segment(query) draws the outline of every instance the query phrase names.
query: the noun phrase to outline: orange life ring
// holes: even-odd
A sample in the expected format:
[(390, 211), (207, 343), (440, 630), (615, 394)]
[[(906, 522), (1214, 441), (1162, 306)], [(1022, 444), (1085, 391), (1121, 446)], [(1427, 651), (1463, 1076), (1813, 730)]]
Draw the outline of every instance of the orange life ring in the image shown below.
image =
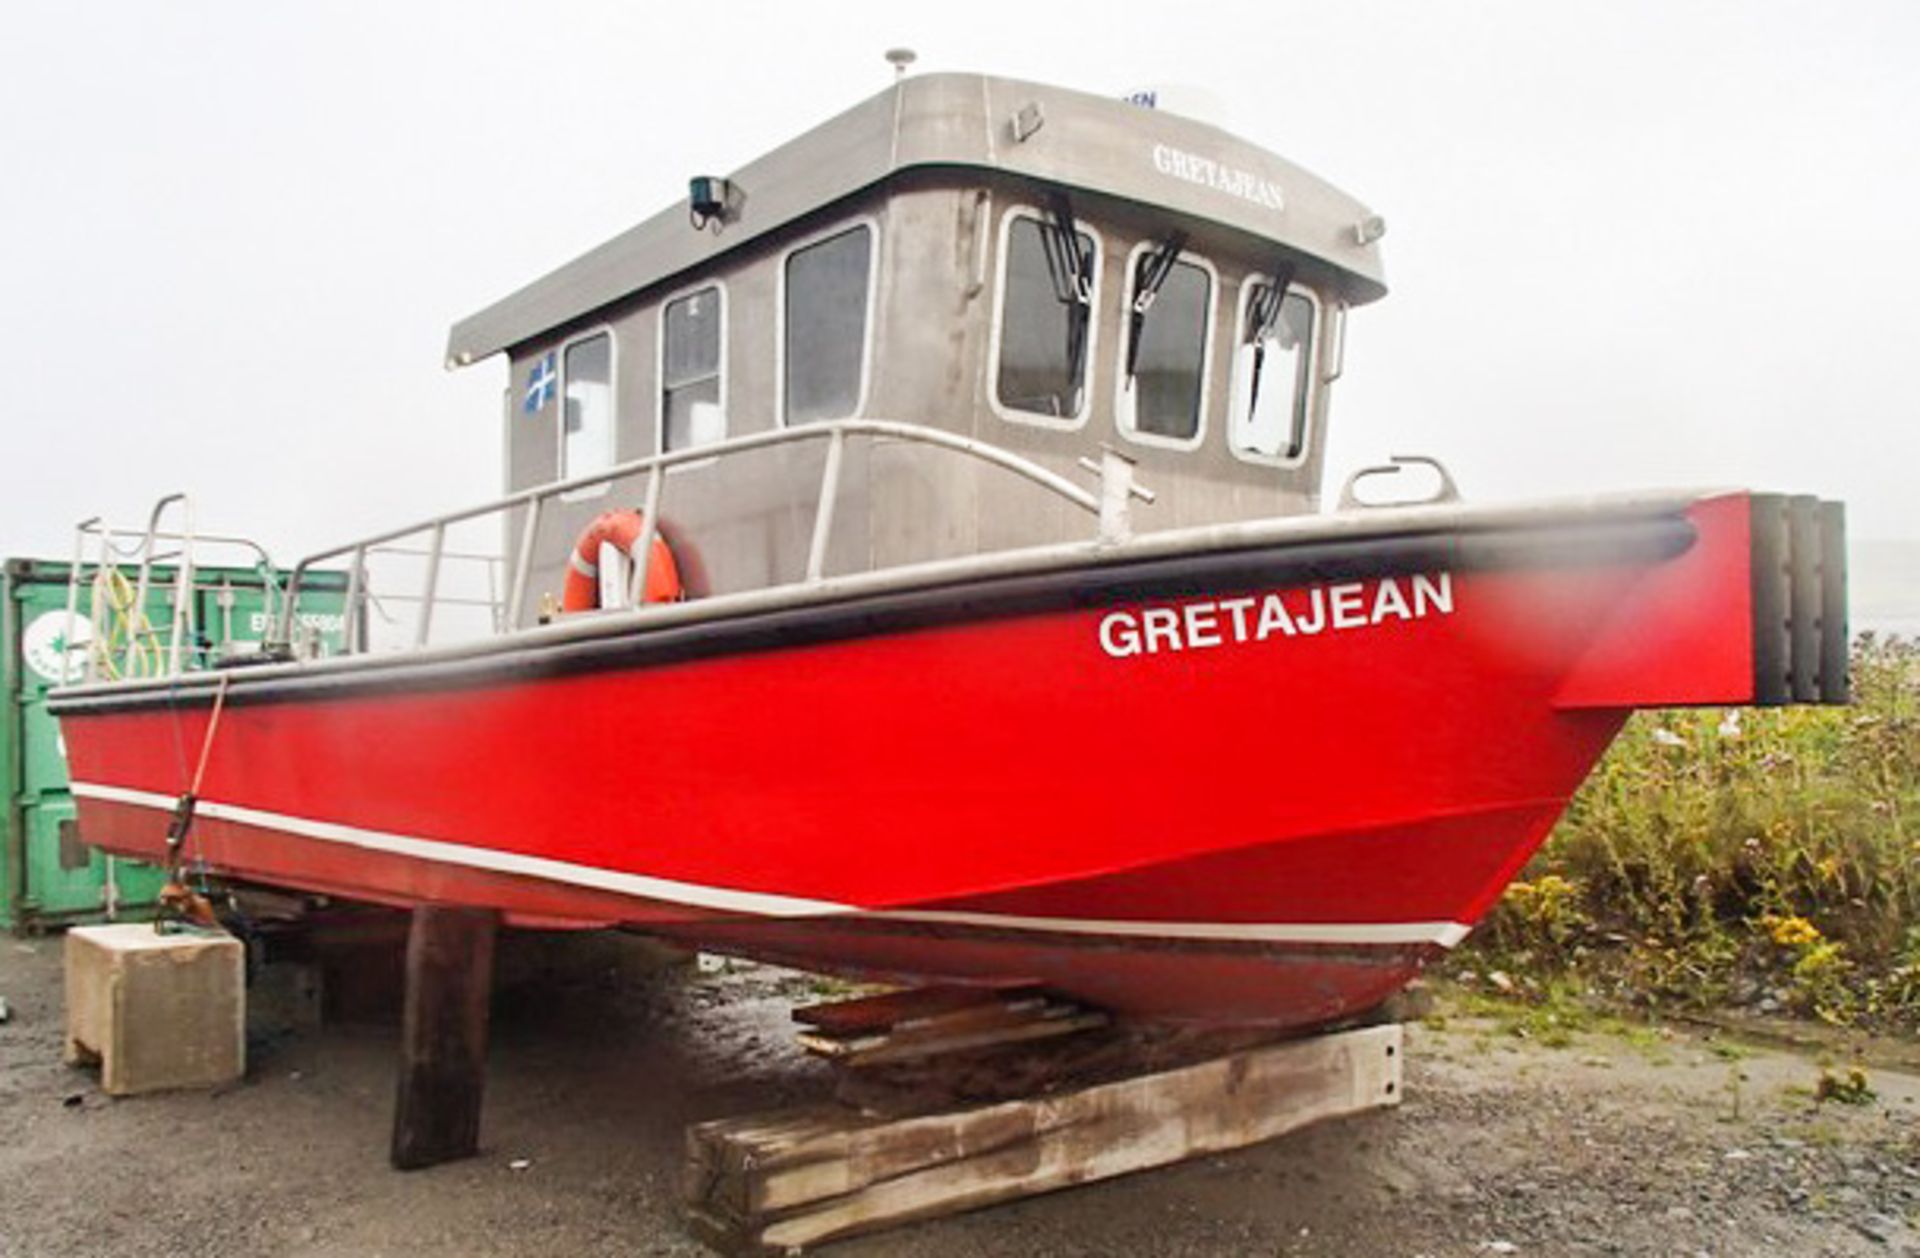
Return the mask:
[[(561, 610), (569, 612), (593, 610), (600, 607), (599, 557), (602, 544), (611, 545), (638, 562), (635, 552), (645, 527), (641, 512), (616, 509), (597, 516), (580, 535), (570, 556), (562, 593)], [(680, 601), (685, 595), (671, 547), (656, 532), (651, 545), (652, 559), (648, 565), (642, 600), (647, 603)]]

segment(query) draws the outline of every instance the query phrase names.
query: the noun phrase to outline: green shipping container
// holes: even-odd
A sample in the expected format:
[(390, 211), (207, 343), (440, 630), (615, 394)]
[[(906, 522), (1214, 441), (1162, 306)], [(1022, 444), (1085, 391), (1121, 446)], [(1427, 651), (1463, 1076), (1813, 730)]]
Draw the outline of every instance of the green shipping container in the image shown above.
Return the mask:
[[(57, 721), (46, 711), (46, 693), (65, 680), (78, 681), (85, 653), (67, 644), (68, 563), (11, 558), (0, 565), (0, 645), (4, 646), (4, 706), (0, 713), (0, 770), (7, 790), (5, 845), (0, 854), (0, 929), (16, 933), (109, 918), (149, 916), (164, 877), (156, 866), (108, 856), (86, 844), (77, 822)], [(270, 628), (269, 595), (261, 570), (203, 567), (194, 573), (194, 615), (199, 637), (211, 650), (263, 640)], [(344, 574), (320, 573), (303, 578), (301, 619), (318, 637), (322, 651), (339, 650), (344, 621)], [(147, 617), (157, 626), (171, 623), (174, 572), (155, 566), (146, 606)], [(83, 590), (75, 638), (84, 641), (90, 630), (84, 619), (88, 601)]]

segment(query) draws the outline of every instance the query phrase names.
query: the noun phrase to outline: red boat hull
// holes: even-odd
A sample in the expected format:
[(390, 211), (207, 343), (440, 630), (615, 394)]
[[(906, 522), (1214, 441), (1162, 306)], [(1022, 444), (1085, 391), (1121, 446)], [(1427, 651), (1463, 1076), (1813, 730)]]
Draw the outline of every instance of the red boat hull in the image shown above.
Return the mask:
[[(1729, 494), (1623, 519), (1597, 511), (1570, 530), (1507, 529), (1501, 542), (1441, 532), (1343, 551), (1280, 543), (1085, 573), (988, 581), (898, 598), (651, 628), (641, 616), (590, 642), (526, 643), (443, 663), (232, 679), (208, 761), (190, 853), (219, 874), (383, 902), (486, 904), (529, 924), (631, 924), (713, 948), (830, 970), (949, 980), (1033, 981), (1137, 1017), (1310, 1025), (1373, 1005), (1467, 932), (1531, 854), (1633, 706), (1751, 702), (1757, 695), (1751, 503)], [(152, 858), (162, 851), (168, 811), (191, 777), (212, 709), (211, 688), (182, 693), (75, 692), (60, 704), (85, 835), (109, 850)]]

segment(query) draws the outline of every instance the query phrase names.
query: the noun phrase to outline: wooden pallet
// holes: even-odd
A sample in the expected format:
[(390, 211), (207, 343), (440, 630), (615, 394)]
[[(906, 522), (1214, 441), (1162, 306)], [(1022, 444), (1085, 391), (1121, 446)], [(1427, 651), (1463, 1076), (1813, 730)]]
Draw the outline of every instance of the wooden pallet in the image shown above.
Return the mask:
[(725, 1253), (793, 1252), (824, 1241), (1018, 1198), (1257, 1143), (1321, 1120), (1399, 1103), (1403, 1030), (1396, 1023), (1245, 1049), (1196, 1063), (1043, 1096), (907, 1117), (881, 1117), (836, 1104), (707, 1122), (689, 1129), (685, 1190), (691, 1227), (704, 1241)]

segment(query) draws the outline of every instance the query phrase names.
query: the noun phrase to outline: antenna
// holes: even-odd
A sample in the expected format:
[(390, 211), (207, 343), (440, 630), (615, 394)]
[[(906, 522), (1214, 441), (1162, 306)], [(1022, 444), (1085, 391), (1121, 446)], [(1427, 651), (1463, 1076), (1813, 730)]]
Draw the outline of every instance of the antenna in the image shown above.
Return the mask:
[(894, 68), (896, 81), (904, 77), (908, 67), (917, 60), (917, 55), (912, 49), (903, 47), (896, 47), (887, 50), (884, 54), (885, 58)]

